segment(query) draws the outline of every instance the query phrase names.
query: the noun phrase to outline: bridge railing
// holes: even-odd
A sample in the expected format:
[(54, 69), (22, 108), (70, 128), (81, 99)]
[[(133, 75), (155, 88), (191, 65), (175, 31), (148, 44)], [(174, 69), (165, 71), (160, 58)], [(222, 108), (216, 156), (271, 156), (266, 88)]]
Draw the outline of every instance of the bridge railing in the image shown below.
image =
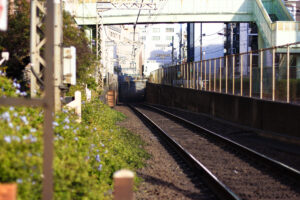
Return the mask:
[(195, 62), (181, 64), (169, 67), (160, 68), (152, 72), (150, 76), (150, 82), (153, 83), (193, 89), (197, 90), (222, 93), (226, 94), (237, 95), (253, 98), (257, 98), (275, 101), (280, 101), (300, 104), (300, 60), (299, 43), (290, 44), (238, 54)]

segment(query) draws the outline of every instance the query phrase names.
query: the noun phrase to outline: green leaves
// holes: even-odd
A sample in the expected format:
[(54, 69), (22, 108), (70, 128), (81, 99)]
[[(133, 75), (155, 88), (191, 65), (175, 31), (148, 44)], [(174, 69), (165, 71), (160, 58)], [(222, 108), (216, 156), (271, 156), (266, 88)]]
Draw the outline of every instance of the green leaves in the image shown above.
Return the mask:
[[(54, 199), (88, 199), (111, 199), (112, 195), (112, 176), (114, 172), (122, 168), (134, 170), (143, 166), (144, 160), (150, 156), (142, 149), (143, 143), (140, 138), (128, 131), (115, 125), (117, 121), (124, 119), (124, 115), (111, 109), (106, 105), (96, 99), (88, 103), (83, 104), (82, 123), (76, 123), (76, 114), (72, 111), (64, 110), (56, 115), (53, 125), (55, 131), (54, 142), (55, 149), (54, 164)], [(18, 182), (18, 199), (41, 199), (42, 166), (43, 142), (42, 136), (43, 134), (43, 110), (39, 108), (13, 107), (0, 107), (0, 182)], [(16, 96), (16, 88), (12, 86), (13, 82), (0, 75), (0, 96)]]

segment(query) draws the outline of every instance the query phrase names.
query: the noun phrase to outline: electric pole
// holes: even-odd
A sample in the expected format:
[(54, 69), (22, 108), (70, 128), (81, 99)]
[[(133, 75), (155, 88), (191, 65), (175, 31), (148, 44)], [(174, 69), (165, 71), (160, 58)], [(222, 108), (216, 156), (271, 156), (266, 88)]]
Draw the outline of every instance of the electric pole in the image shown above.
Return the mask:
[(60, 101), (61, 96), (61, 92), (60, 87), (62, 84), (62, 78), (63, 80), (62, 71), (62, 38), (63, 40), (62, 25), (63, 21), (62, 16), (62, 7), (61, 0), (58, 0), (54, 5), (54, 14), (55, 12), (54, 19), (54, 69), (54, 97), (55, 111), (57, 111), (61, 110), (61, 99)]
[[(42, 72), (45, 71), (46, 66), (46, 62), (43, 55), (41, 55), (41, 49), (45, 47), (46, 40), (45, 33), (42, 32), (42, 27), (46, 13), (45, 3), (37, 0), (31, 0), (31, 10), (30, 41), (30, 50), (31, 66), (30, 89), (30, 93), (32, 98), (37, 97), (37, 92), (42, 90), (46, 87), (43, 79), (42, 81), (43, 76)], [(54, 85), (55, 89), (54, 98), (55, 111), (59, 111), (61, 108), (61, 102), (60, 98), (61, 96), (60, 85), (61, 87), (63, 77), (62, 76), (62, 40), (63, 36), (62, 31), (62, 13), (61, 0), (56, 0), (53, 8), (54, 14), (54, 49), (54, 75)]]
[(203, 59), (202, 44), (202, 35), (203, 37), (202, 28), (202, 21), (200, 24), (200, 59), (201, 63)]
[(31, 0), (30, 31), (30, 49), (31, 69), (30, 86), (30, 90), (31, 98), (33, 98), (37, 96), (37, 92), (39, 91), (40, 86), (43, 86), (42, 75), (40, 72), (40, 67), (45, 67), (46, 63), (44, 59), (40, 53), (41, 48), (43, 48), (46, 42), (46, 38), (42, 36), (45, 34), (41, 31), (42, 23), (46, 14), (46, 10), (44, 6), (44, 3), (37, 0)]
[(174, 63), (174, 36), (172, 36), (172, 41), (171, 45), (172, 49), (172, 66)]

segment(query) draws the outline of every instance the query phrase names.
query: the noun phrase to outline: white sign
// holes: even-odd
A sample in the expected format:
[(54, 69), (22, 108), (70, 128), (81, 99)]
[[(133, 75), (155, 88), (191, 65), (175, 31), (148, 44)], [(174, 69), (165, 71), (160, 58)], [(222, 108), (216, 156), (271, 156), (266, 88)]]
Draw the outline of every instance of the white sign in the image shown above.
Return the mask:
[(74, 85), (76, 85), (76, 48), (72, 46), (70, 47), (64, 47), (63, 50), (63, 67), (64, 83)]
[(0, 0), (0, 30), (5, 31), (7, 30), (7, 13), (8, 1), (6, 0)]

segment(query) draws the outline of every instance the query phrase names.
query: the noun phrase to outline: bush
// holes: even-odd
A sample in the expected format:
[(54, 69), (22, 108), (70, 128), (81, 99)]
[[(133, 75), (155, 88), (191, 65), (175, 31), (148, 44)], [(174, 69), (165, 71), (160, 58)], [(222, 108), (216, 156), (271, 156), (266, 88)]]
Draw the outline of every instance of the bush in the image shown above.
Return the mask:
[[(116, 122), (125, 118), (125, 116), (111, 109), (95, 98), (91, 103), (85, 103), (83, 107), (82, 119), (82, 123), (76, 123), (75, 114), (71, 111), (63, 110), (63, 112), (56, 114), (54, 123), (53, 124), (55, 132), (54, 143), (55, 148), (54, 165), (54, 199), (111, 199), (112, 195), (112, 176), (114, 172), (122, 168), (125, 168), (133, 170), (143, 166), (143, 162), (148, 156), (146, 152), (142, 149), (143, 143), (139, 138), (128, 131), (115, 125)], [(43, 142), (42, 138), (43, 110), (40, 108), (16, 107), (0, 107), (0, 182), (4, 183), (11, 182), (17, 182), (18, 186), (18, 199), (41, 199), (42, 165), (42, 156)], [(21, 92), (16, 92), (18, 85), (7, 79), (0, 76), (0, 96), (9, 96), (16, 97)]]

